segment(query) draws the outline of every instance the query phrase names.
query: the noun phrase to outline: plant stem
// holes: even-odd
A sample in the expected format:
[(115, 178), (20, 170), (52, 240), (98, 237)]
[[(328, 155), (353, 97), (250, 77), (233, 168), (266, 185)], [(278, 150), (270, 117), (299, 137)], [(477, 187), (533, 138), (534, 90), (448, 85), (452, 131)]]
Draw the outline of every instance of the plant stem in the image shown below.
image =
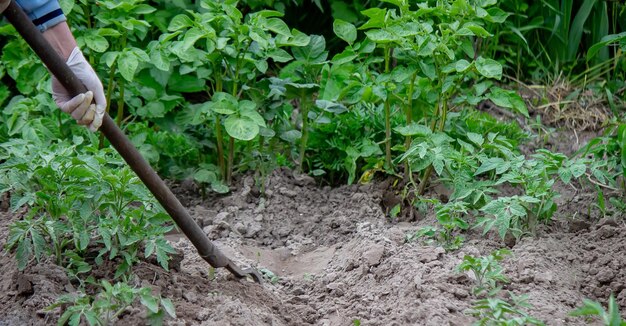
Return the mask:
[[(121, 127), (121, 124), (123, 120), (124, 110), (124, 92), (125, 82), (124, 78), (121, 78), (118, 83), (120, 95), (118, 99), (117, 117), (116, 121), (118, 126)], [(121, 43), (121, 47), (123, 50), (126, 46), (126, 37), (124, 34), (122, 37)]]
[[(384, 107), (385, 121), (385, 163), (388, 169), (392, 169), (391, 160), (391, 137), (390, 116), (391, 112), (390, 107), (390, 98), (389, 93), (385, 99)], [(386, 46), (384, 50), (385, 69), (385, 73), (389, 73), (390, 67), (390, 56), (391, 50), (389, 46)]]
[[(431, 163), (425, 171), (420, 184), (418, 191), (418, 195), (423, 195), (425, 191), (428, 184), (428, 179), (429, 179), (433, 169), (432, 165)], [(447, 115), (447, 97), (442, 96), (441, 103), (441, 119), (437, 131), (442, 132), (445, 126), (445, 122)], [(433, 127), (435, 125), (430, 125)], [(439, 109), (439, 104), (438, 107)]]
[[(413, 99), (414, 85), (417, 75), (417, 69), (411, 77), (411, 81), (408, 88), (408, 96), (407, 103), (405, 111), (406, 119), (406, 123), (407, 125), (411, 124), (413, 119), (412, 115), (413, 103)], [(405, 137), (405, 151), (408, 150), (411, 144), (411, 135)], [(404, 164), (404, 169), (405, 173), (409, 173), (409, 165), (407, 160)]]
[(305, 157), (305, 152), (307, 144), (308, 138), (308, 121), (309, 103), (309, 99), (303, 96), (301, 100), (302, 120), (302, 136), (300, 144), (299, 167), (299, 172), (303, 172), (303, 164)]
[(230, 185), (232, 180), (233, 160), (234, 152), (234, 138), (231, 136), (229, 136), (229, 142), (228, 163), (228, 169), (226, 178), (226, 182), (229, 186)]
[[(224, 157), (223, 140), (220, 115), (216, 113), (215, 128), (217, 148), (218, 164), (221, 173), (222, 181), (226, 181), (226, 167)], [(222, 80), (220, 74), (216, 74), (219, 76), (217, 76), (215, 88), (215, 92), (221, 92), (223, 88)]]
[[(109, 75), (109, 82), (107, 86), (107, 94), (106, 92), (107, 105), (105, 110), (107, 114), (108, 113), (110, 112), (111, 102), (112, 95), (115, 82), (114, 78), (115, 78), (116, 65), (115, 62), (111, 68)], [(103, 133), (100, 133), (99, 140), (99, 149), (102, 149), (104, 146), (105, 138)]]
[(118, 99), (117, 115), (116, 120), (117, 125), (121, 127), (121, 124), (123, 120), (124, 110), (124, 90), (125, 84), (124, 79), (120, 79), (118, 84), (119, 86), (119, 91), (120, 95)]

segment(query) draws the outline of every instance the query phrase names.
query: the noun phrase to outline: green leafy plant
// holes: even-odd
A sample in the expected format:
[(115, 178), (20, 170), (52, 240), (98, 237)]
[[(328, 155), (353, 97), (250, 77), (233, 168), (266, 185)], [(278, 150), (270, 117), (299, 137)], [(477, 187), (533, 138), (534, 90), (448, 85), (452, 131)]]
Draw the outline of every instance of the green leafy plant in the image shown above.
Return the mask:
[(473, 306), (467, 313), (478, 318), (474, 325), (488, 326), (487, 325), (507, 326), (514, 325), (545, 325), (543, 322), (529, 315), (521, 309), (531, 307), (527, 302), (527, 296), (515, 296), (510, 293), (511, 301), (491, 297), (476, 301)]
[(609, 326), (622, 326), (626, 325), (626, 320), (623, 320), (620, 314), (618, 305), (612, 293), (608, 303), (608, 311), (604, 309), (602, 305), (599, 302), (587, 299), (583, 300), (583, 305), (570, 313), (571, 316), (594, 316), (599, 318), (604, 325)]
[[(280, 18), (280, 12), (266, 10), (248, 15), (245, 20), (243, 15), (236, 7), (238, 1), (228, 1), (216, 3), (211, 1), (201, 1), (202, 12), (191, 12), (175, 16), (167, 27), (171, 33), (161, 36), (170, 43), (168, 51), (175, 55), (186, 68), (180, 78), (199, 80), (192, 83), (198, 87), (190, 91), (206, 90), (211, 97), (211, 104), (200, 106), (190, 112), (183, 112), (184, 118), (178, 121), (197, 124), (213, 122), (218, 152), (218, 164), (228, 184), (231, 179), (233, 167), (235, 139), (248, 141), (259, 135), (259, 127), (265, 127), (265, 123), (248, 101), (241, 102), (242, 91), (255, 88), (254, 81), (267, 71), (270, 60), (282, 63), (292, 60), (292, 56), (280, 47), (297, 46), (306, 46), (309, 42), (309, 37), (296, 30), (291, 30)], [(225, 162), (222, 128), (225, 128), (228, 135), (228, 154)], [(216, 95), (230, 93), (230, 106), (223, 107), (225, 97)], [(221, 114), (229, 115), (225, 120)]]
[[(58, 265), (76, 264), (77, 258), (91, 256), (90, 251), (97, 250), (95, 262), (99, 264), (105, 259), (120, 259), (116, 276), (124, 275), (138, 259), (138, 253), (142, 246), (146, 245), (145, 256), (156, 254), (158, 261), (164, 268), (168, 268), (168, 254), (174, 251), (163, 238), (163, 234), (172, 228), (169, 218), (156, 203), (134, 174), (110, 151), (97, 151), (88, 147), (79, 147), (85, 140), (81, 137), (76, 137), (72, 145), (62, 142), (43, 148), (25, 141), (17, 148), (15, 143), (5, 143), (1, 147), (9, 153), (9, 159), (1, 165), (0, 192), (11, 191), (12, 209), (29, 208), (25, 220), (17, 221), (11, 226), (7, 248), (15, 248), (19, 268), (23, 270), (32, 258), (39, 260), (42, 255), (54, 255)], [(83, 269), (82, 263), (78, 268)]]
[(65, 307), (63, 312), (57, 323), (59, 325), (79, 325), (85, 321), (90, 325), (109, 325), (117, 321), (118, 317), (138, 299), (147, 310), (147, 317), (157, 324), (162, 324), (166, 312), (171, 318), (176, 318), (175, 308), (170, 299), (160, 297), (160, 295), (154, 296), (151, 289), (147, 287), (137, 288), (123, 282), (118, 282), (113, 285), (103, 279), (98, 285), (100, 290), (93, 296), (82, 292), (60, 296), (56, 303), (47, 308), (49, 311), (58, 307)]
[(503, 273), (503, 269), (499, 264), (506, 256), (512, 253), (506, 249), (500, 249), (493, 252), (489, 256), (483, 257), (475, 257), (471, 255), (465, 255), (461, 264), (457, 266), (456, 270), (459, 272), (467, 272), (471, 271), (476, 281), (476, 284), (472, 292), (476, 295), (486, 293), (491, 296), (500, 291), (499, 283), (507, 283), (508, 279)]
[(442, 204), (436, 200), (422, 200), (422, 202), (434, 203), (437, 220), (442, 229), (435, 227), (424, 227), (420, 229), (413, 234), (407, 236), (405, 241), (411, 242), (421, 238), (425, 238), (427, 243), (434, 243), (441, 246), (446, 250), (450, 251), (460, 249), (464, 240), (462, 236), (456, 234), (460, 231), (469, 229), (469, 224), (464, 218), (468, 211), (468, 205), (461, 201), (450, 202)]

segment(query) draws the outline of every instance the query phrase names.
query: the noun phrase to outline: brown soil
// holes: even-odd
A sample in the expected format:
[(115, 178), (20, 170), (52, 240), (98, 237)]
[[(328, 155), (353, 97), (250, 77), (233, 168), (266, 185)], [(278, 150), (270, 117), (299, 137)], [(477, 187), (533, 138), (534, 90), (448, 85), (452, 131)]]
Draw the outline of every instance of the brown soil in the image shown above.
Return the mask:
[[(259, 285), (246, 280), (233, 280), (225, 270), (218, 270), (213, 277), (206, 262), (200, 259), (187, 240), (173, 234), (168, 239), (185, 254), (180, 269), (167, 272), (146, 261), (135, 268), (135, 285), (150, 286), (175, 303), (178, 319), (166, 321), (172, 325), (351, 325), (357, 319), (364, 325), (469, 325), (475, 320), (465, 313), (475, 299), (470, 293), (473, 282), (471, 275), (454, 272), (465, 254), (485, 255), (505, 245), (494, 237), (482, 237), (479, 232), (468, 232), (464, 246), (458, 251), (446, 252), (440, 247), (404, 242), (404, 235), (426, 225), (435, 225), (434, 216), (419, 217), (417, 222), (389, 223), (380, 205), (384, 191), (378, 184), (319, 189), (309, 177), (294, 177), (290, 171), (276, 171), (267, 181), (265, 195), (258, 194), (251, 177), (241, 180), (239, 190), (227, 197), (203, 201), (181, 189), (177, 190), (207, 234), (238, 264), (267, 269), (278, 276), (277, 281)], [(587, 325), (589, 320), (567, 316), (586, 297), (605, 303), (612, 292), (616, 295), (622, 314), (626, 316), (626, 227), (624, 220), (599, 220), (585, 208), (594, 198), (568, 186), (562, 189), (561, 208), (553, 224), (539, 230), (537, 236), (525, 238), (511, 248), (513, 254), (502, 263), (511, 282), (503, 288), (517, 294), (528, 294), (532, 306), (527, 312), (550, 325)], [(74, 291), (63, 270), (49, 261), (32, 264), (22, 273), (17, 271), (14, 256), (3, 250), (0, 254), (0, 325), (44, 325), (56, 323), (60, 310), (45, 310), (59, 295)], [(145, 323), (143, 308), (138, 305), (128, 310), (117, 324), (128, 325)], [(20, 216), (0, 213), (0, 246), (6, 243), (9, 223)]]

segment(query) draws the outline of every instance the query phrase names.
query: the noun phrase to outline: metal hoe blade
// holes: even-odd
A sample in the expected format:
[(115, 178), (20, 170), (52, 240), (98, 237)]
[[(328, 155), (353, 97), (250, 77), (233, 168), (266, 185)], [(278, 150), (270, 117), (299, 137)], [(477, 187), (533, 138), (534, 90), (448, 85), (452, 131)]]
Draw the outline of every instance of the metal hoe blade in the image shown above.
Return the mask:
[[(258, 271), (252, 268), (248, 269), (240, 269), (212, 243), (163, 181), (141, 155), (135, 147), (106, 112), (100, 130), (151, 192), (198, 251), (199, 255), (213, 267), (218, 268), (222, 267), (228, 270), (237, 278), (251, 277), (256, 283), (261, 283), (262, 277)], [(0, 14), (3, 14), (39, 57), (49, 70), (71, 94), (76, 95), (88, 91), (85, 87), (45, 39), (41, 33), (21, 9), (14, 0), (0, 0)]]

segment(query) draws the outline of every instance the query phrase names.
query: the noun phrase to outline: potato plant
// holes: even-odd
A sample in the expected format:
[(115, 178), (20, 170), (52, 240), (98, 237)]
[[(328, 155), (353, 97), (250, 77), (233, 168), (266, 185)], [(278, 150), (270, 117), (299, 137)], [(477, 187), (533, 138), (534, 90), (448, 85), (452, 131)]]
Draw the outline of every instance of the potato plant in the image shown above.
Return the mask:
[[(524, 37), (542, 25), (535, 23), (520, 29), (520, 13), (504, 12), (514, 5), (490, 0), (419, 1), (391, 0), (358, 3), (331, 7), (332, 23), (325, 33), (307, 35), (292, 26), (288, 8), (303, 1), (210, 1), (80, 0), (60, 1), (81, 47), (103, 81), (109, 103), (109, 112), (160, 174), (173, 180), (194, 180), (204, 199), (208, 192), (227, 194), (236, 177), (249, 173), (263, 179), (276, 167), (288, 167), (316, 177), (321, 184), (368, 183), (382, 177), (401, 184), (402, 203), (389, 209), (393, 219), (400, 217), (407, 202), (412, 208), (429, 207), (438, 225), (425, 227), (406, 237), (452, 251), (462, 248), (466, 231), (475, 227), (502, 240), (534, 234), (538, 225), (558, 218), (558, 184), (594, 185), (598, 190), (598, 209), (607, 217), (607, 202), (623, 212), (626, 169), (626, 130), (618, 100), (625, 83), (616, 79), (600, 86), (615, 117), (605, 124), (605, 132), (572, 157), (542, 149), (523, 154), (518, 145), (533, 137), (532, 128), (544, 130), (535, 110), (531, 130), (524, 125), (531, 116), (524, 100), (509, 83), (512, 63), (521, 68), (520, 52), (528, 52), (535, 42)], [(61, 297), (53, 307), (69, 307), (61, 314), (59, 324), (110, 324), (138, 299), (155, 325), (175, 314), (172, 301), (129, 284), (135, 263), (153, 256), (166, 271), (173, 249), (163, 236), (174, 227), (169, 218), (109, 146), (56, 109), (50, 95), (49, 75), (10, 25), (0, 25), (0, 194), (10, 194), (11, 209), (24, 215), (12, 223), (6, 249), (15, 254), (20, 271), (48, 257), (64, 269), (79, 288), (76, 295)], [(506, 280), (498, 263), (507, 252), (502, 250), (485, 257), (465, 256), (458, 270), (474, 273), (480, 298), (471, 313), (482, 324), (542, 324), (523, 311), (524, 299), (506, 300), (495, 296), (499, 284)], [(590, 62), (614, 52), (614, 57), (597, 67), (587, 67), (596, 80), (608, 66), (623, 69), (624, 34), (618, 32), (601, 39), (594, 28), (593, 46), (583, 56)], [(580, 16), (572, 31), (555, 22), (556, 34), (580, 40), (584, 25)], [(110, 280), (94, 280), (91, 273), (106, 262), (114, 263), (116, 275)], [(577, 313), (615, 316), (614, 302), (607, 313), (589, 301)], [(476, 108), (486, 104), (515, 118), (505, 123)], [(549, 52), (560, 60), (575, 57), (578, 48), (554, 49), (552, 44)], [(434, 199), (433, 183), (449, 189), (449, 195)], [(517, 56), (498, 41), (520, 45)], [(595, 18), (606, 16), (606, 4), (599, 2)], [(520, 6), (535, 13), (541, 5)], [(276, 275), (268, 272), (265, 276), (279, 283)], [(580, 13), (591, 12), (590, 1)]]

